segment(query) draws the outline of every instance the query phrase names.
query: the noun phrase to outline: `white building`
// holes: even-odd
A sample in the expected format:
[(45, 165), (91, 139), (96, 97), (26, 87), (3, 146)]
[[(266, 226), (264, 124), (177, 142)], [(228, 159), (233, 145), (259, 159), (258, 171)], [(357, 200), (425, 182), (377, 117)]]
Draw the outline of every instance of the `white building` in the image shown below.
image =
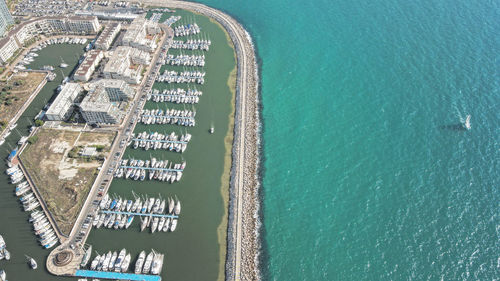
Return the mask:
[(111, 102), (126, 101), (133, 98), (135, 94), (135, 90), (129, 86), (126, 82), (122, 80), (110, 79), (103, 79), (92, 83), (89, 87), (91, 92), (95, 91), (101, 94), (106, 94)]
[(148, 52), (152, 52), (158, 47), (156, 42), (161, 31), (161, 30), (158, 24), (142, 17), (138, 17), (133, 20), (123, 37), (122, 41), (124, 45), (136, 48)]
[(87, 123), (92, 124), (116, 124), (120, 122), (123, 116), (123, 112), (118, 109), (114, 104), (107, 102), (97, 101), (93, 101), (92, 97), (86, 96), (80, 105), (80, 111), (83, 117)]
[(74, 79), (78, 81), (88, 81), (95, 70), (104, 56), (102, 51), (96, 50), (92, 50), (88, 52), (87, 53), (84, 60), (78, 67), (74, 74)]
[(113, 41), (118, 34), (121, 29), (121, 23), (117, 22), (119, 23), (111, 23), (107, 25), (97, 39), (95, 43), (95, 47), (96, 49), (107, 50), (109, 49)]
[(71, 16), (66, 18), (65, 17), (66, 29), (67, 31), (75, 33), (86, 34), (93, 34), (97, 33), (100, 29), (100, 25), (98, 20), (97, 17), (87, 16)]
[(103, 71), (105, 78), (111, 79), (120, 79), (132, 84), (139, 84), (142, 78), (143, 65), (149, 65), (151, 62), (151, 58), (149, 54), (145, 52), (126, 46), (120, 46), (114, 50), (110, 58)]
[(20, 47), (14, 37), (6, 37), (0, 40), (0, 63), (5, 64), (13, 55)]
[(8, 8), (5, 0), (0, 0), (0, 37), (1, 35), (2, 37), (6, 30), (9, 25), (14, 23), (14, 21), (12, 17)]
[(62, 88), (61, 92), (57, 96), (50, 106), (45, 115), (48, 121), (62, 121), (69, 117), (71, 113), (72, 106), (77, 96), (81, 93), (83, 89), (79, 84), (75, 83), (66, 83)]
[[(60, 34), (76, 34), (80, 35), (85, 34), (95, 34), (99, 31), (100, 27), (97, 17), (87, 16), (71, 16), (69, 17), (44, 17), (26, 21), (14, 27), (4, 38), (0, 40), (0, 63), (4, 64), (15, 52), (18, 49), (23, 46), (25, 42), (41, 34), (48, 36)], [(17, 42), (13, 42), (14, 39)]]

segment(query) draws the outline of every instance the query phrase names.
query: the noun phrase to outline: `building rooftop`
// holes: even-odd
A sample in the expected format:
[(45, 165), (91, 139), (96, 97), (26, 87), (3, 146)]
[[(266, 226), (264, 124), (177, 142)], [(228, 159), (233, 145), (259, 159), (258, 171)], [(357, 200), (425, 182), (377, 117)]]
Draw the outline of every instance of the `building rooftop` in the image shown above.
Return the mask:
[(112, 36), (113, 31), (114, 31), (121, 28), (121, 24), (119, 23), (108, 23), (102, 32), (97, 39), (95, 43), (96, 45), (105, 44), (109, 37)]
[(82, 91), (82, 87), (79, 84), (75, 83), (67, 83), (62, 87), (61, 91), (54, 100), (49, 108), (46, 113), (47, 114), (60, 114), (61, 110), (64, 108), (65, 104), (66, 101), (70, 101), (72, 102), (75, 97)]
[(98, 50), (90, 50), (85, 57), (84, 61), (82, 62), (78, 68), (75, 73), (75, 75), (82, 75), (82, 76), (86, 74), (91, 66), (93, 65), (96, 60), (98, 60), (102, 52)]

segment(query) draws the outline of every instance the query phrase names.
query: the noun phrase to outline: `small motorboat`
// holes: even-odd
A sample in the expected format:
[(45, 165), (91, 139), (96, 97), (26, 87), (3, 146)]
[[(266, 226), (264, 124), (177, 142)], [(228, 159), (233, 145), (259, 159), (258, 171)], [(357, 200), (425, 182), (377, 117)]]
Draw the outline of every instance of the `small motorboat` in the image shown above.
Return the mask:
[(26, 257), (28, 260), (29, 266), (30, 264), (31, 269), (37, 269), (37, 263), (32, 257), (26, 256)]

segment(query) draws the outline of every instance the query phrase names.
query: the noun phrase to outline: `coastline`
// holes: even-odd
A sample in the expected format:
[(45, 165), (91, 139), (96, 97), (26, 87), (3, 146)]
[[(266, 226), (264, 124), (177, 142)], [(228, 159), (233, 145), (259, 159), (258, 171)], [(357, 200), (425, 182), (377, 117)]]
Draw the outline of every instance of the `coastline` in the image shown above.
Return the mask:
[(259, 159), (260, 134), (259, 104), (258, 95), (258, 73), (254, 45), (248, 32), (233, 18), (220, 11), (202, 4), (186, 2), (170, 1), (166, 3), (156, 0), (140, 1), (146, 4), (184, 9), (199, 13), (214, 19), (223, 26), (228, 33), (233, 43), (237, 57), (237, 70), (234, 124), (234, 131), (229, 198), (229, 204), (227, 238), (227, 248), (225, 276), (225, 280), (260, 280), (260, 271), (258, 265), (260, 245), (259, 233), (260, 229), (259, 212), (260, 208), (259, 195), (260, 184), (258, 171), (260, 163)]

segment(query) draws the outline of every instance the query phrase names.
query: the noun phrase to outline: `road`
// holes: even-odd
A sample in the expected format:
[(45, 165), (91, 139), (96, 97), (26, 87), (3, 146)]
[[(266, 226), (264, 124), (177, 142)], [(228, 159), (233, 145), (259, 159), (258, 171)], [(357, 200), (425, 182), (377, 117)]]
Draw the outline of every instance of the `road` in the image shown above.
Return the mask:
[[(131, 101), (132, 106), (129, 107), (129, 111), (118, 129), (116, 137), (110, 150), (109, 157), (105, 160), (84, 204), (80, 213), (69, 236), (67, 244), (76, 246), (78, 244), (83, 245), (88, 237), (91, 229), (91, 223), (93, 216), (97, 211), (97, 207), (94, 201), (100, 200), (102, 195), (107, 193), (113, 179), (113, 171), (118, 165), (126, 147), (126, 143), (131, 133), (133, 132), (138, 120), (136, 112), (142, 109), (146, 101), (144, 94), (150, 90), (154, 82), (154, 78), (160, 67), (156, 63), (160, 55), (168, 50), (168, 44), (171, 42), (172, 30), (163, 26), (162, 27), (165, 32), (158, 49), (155, 53), (151, 62), (152, 67), (148, 69), (142, 82), (139, 86), (133, 101)], [(88, 227), (83, 226), (88, 218), (90, 222)], [(162, 49), (163, 46), (167, 46), (165, 50)]]

